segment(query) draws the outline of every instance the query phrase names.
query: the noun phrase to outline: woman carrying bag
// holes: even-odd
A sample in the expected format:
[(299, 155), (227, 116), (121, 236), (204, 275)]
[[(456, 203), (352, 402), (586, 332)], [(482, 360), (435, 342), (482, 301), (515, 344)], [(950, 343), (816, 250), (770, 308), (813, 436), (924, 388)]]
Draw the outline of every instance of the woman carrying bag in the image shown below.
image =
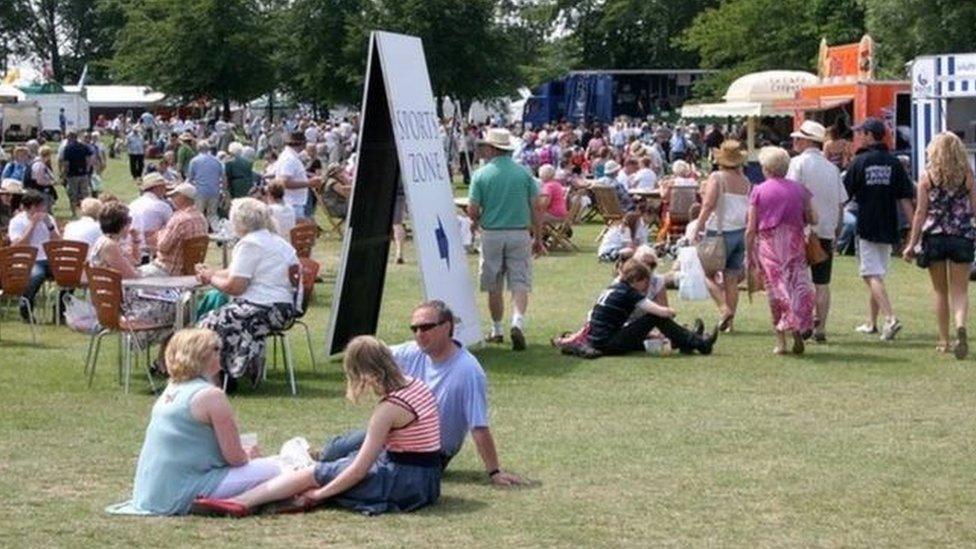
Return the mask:
[[(909, 241), (903, 251), (905, 261), (916, 260), (919, 267), (928, 269), (935, 293), (935, 309), (939, 333), (938, 352), (953, 352), (956, 358), (962, 360), (968, 355), (967, 329), (969, 268), (974, 259), (976, 192), (973, 174), (969, 166), (966, 150), (961, 140), (954, 134), (947, 132), (935, 136), (927, 149), (928, 163), (917, 188), (917, 204)], [(956, 329), (956, 342), (950, 346), (949, 340), (950, 298)]]
[[(706, 237), (698, 245), (703, 265), (708, 276), (706, 280), (710, 292), (722, 315), (720, 326), (721, 331), (731, 331), (738, 302), (738, 285), (744, 273), (745, 243), (745, 233), (751, 185), (740, 169), (748, 156), (737, 140), (726, 140), (713, 154), (719, 168), (710, 175), (704, 186), (702, 208), (697, 220), (698, 226), (706, 229)], [(721, 285), (712, 278), (719, 270), (722, 274)]]

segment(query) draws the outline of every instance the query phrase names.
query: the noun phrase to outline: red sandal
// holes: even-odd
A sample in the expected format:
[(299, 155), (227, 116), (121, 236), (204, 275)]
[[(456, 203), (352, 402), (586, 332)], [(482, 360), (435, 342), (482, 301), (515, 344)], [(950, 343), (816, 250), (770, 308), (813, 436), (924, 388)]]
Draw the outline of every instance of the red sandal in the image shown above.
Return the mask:
[(216, 499), (199, 497), (194, 500), (190, 511), (195, 514), (226, 516), (237, 518), (242, 518), (250, 515), (251, 511), (248, 507), (230, 500), (224, 499)]

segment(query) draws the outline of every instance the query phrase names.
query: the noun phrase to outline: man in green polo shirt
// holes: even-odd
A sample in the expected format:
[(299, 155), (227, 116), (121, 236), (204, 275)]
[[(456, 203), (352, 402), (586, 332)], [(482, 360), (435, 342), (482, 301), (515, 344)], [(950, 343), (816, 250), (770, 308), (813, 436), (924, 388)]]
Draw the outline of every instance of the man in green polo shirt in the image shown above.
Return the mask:
[(235, 141), (228, 146), (228, 152), (231, 157), (224, 165), (225, 169), (225, 174), (231, 199), (239, 198), (248, 196), (254, 184), (253, 166), (253, 162), (243, 157), (242, 153), (243, 149), (243, 144)]
[(481, 155), (488, 162), (473, 174), (469, 191), (468, 213), (474, 227), (481, 226), (482, 240), (480, 263), (480, 289), (488, 294), (488, 303), (493, 327), (487, 339), (491, 343), (503, 343), (502, 320), (504, 312), (503, 278), (511, 292), (513, 310), (510, 333), (513, 350), (525, 350), (524, 319), (532, 283), (532, 255), (534, 250), (543, 250), (540, 231), (542, 203), (538, 200), (539, 191), (531, 174), (526, 168), (515, 163), (510, 154), (514, 147), (510, 133), (506, 129), (490, 128), (482, 145)]
[(190, 160), (196, 155), (196, 151), (194, 144), (196, 140), (194, 136), (189, 132), (185, 132), (178, 137), (181, 144), (177, 151), (177, 169), (182, 177), (185, 179), (187, 174), (187, 170)]

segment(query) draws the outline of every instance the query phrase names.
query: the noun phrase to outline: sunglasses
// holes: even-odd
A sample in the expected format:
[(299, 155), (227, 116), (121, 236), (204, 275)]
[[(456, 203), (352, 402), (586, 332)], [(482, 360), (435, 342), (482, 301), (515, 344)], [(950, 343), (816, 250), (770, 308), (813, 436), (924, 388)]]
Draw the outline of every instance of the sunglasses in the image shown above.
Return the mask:
[(434, 323), (426, 323), (414, 325), (410, 325), (410, 330), (414, 333), (422, 332), (426, 332), (438, 326), (442, 325), (446, 321), (441, 321)]

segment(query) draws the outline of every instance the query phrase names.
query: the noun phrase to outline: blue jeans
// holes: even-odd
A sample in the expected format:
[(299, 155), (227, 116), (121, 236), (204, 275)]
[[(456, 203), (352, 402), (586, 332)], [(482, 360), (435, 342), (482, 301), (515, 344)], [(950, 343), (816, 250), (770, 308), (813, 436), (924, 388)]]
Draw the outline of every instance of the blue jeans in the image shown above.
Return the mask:
[(35, 296), (46, 279), (52, 279), (52, 274), (47, 259), (36, 261), (31, 270), (29, 283), (22, 297), (28, 300), (33, 308)]
[[(333, 438), (326, 443), (323, 448), (318, 461), (325, 462), (332, 462), (348, 456), (353, 453), (357, 453), (364, 443), (366, 436), (366, 431), (361, 429), (354, 429)], [(442, 465), (442, 469), (446, 468), (453, 455), (441, 454)]]

